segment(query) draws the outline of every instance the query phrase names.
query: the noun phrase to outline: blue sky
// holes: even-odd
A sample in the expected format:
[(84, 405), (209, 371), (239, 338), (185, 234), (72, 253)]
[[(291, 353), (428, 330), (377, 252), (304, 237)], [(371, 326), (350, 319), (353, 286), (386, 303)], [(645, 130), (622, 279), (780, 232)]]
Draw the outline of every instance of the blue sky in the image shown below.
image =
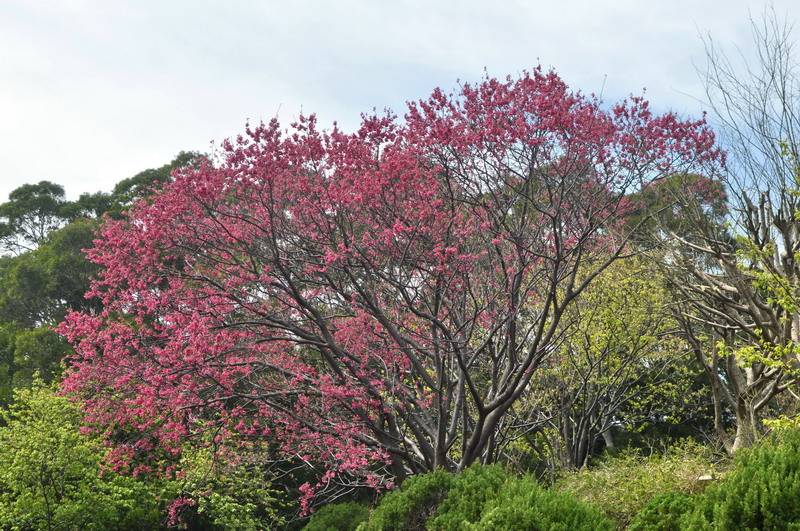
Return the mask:
[[(115, 183), (142, 170), (167, 163), (181, 150), (209, 151), (212, 143), (242, 132), (246, 121), (268, 120), (277, 115), (286, 124), (301, 112), (316, 112), (322, 125), (335, 121), (349, 130), (357, 125), (361, 111), (389, 107), (402, 115), (406, 101), (424, 98), (434, 87), (453, 88), (457, 81), (477, 81), (486, 69), (493, 76), (513, 75), (538, 64), (555, 69), (574, 89), (602, 94), (610, 102), (644, 89), (654, 108), (698, 116), (701, 111), (702, 88), (694, 67), (705, 62), (701, 34), (709, 33), (720, 46), (747, 54), (751, 51), (749, 16), (759, 17), (765, 4), (743, 0), (576, 0), (548, 1), (396, 0), (196, 1), (172, 0), (2, 0), (0, 16), (0, 201), (21, 184), (49, 180), (63, 185), (71, 199), (84, 192), (109, 191)], [(773, 1), (776, 12), (793, 23), (800, 14), (793, 0)]]

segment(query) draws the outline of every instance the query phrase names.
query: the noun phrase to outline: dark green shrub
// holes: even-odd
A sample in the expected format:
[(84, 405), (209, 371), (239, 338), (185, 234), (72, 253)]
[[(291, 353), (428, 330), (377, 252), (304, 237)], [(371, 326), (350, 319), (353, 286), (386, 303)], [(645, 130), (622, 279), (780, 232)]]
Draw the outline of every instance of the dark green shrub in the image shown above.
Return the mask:
[(454, 480), (454, 475), (441, 469), (434, 472), (410, 478), (403, 483), (400, 490), (388, 493), (381, 501), (368, 520), (359, 526), (360, 530), (370, 531), (413, 530), (424, 529), (428, 519), (435, 515), (440, 503), (446, 498)]
[(679, 531), (685, 527), (681, 522), (681, 518), (688, 513), (692, 512), (701, 500), (700, 496), (676, 492), (672, 492), (659, 495), (651, 499), (633, 519), (629, 529), (633, 531)]
[(346, 503), (332, 504), (322, 507), (316, 511), (307, 524), (302, 530), (306, 531), (353, 531), (362, 522), (366, 521), (369, 517), (369, 508), (361, 504), (354, 502), (344, 502)]
[(680, 529), (684, 531), (711, 531), (716, 528), (711, 525), (703, 512), (702, 506), (703, 496), (699, 496), (698, 502), (701, 503), (701, 507), (696, 507), (691, 511), (680, 516), (676, 529)]
[(497, 496), (486, 504), (480, 520), (474, 525), (467, 524), (462, 528), (480, 530), (522, 530), (563, 531), (598, 531), (615, 529), (614, 523), (608, 519), (597, 509), (579, 501), (571, 494), (541, 487), (532, 475), (519, 479), (509, 479), (500, 490)]
[(726, 530), (732, 529), (782, 530), (800, 527), (800, 459), (800, 431), (784, 432), (781, 437), (772, 439), (736, 455), (733, 465), (720, 483), (713, 485), (706, 491), (705, 502), (698, 512), (704, 516), (714, 529)]
[(465, 522), (475, 522), (480, 520), (481, 512), (488, 501), (494, 499), (508, 478), (503, 468), (499, 465), (484, 466), (479, 464), (475, 464), (466, 469), (455, 477), (450, 492), (445, 499), (439, 506), (439, 510), (436, 515), (428, 521), (428, 529), (457, 529)]
[(400, 491), (387, 494), (367, 521), (358, 526), (358, 531), (377, 530), (415, 530), (424, 529), (450, 531), (463, 530), (516, 530), (577, 531), (614, 530), (614, 523), (604, 517), (601, 511), (581, 502), (569, 493), (543, 488), (533, 475), (520, 478), (508, 477), (500, 465), (483, 466), (474, 465), (455, 476), (441, 470), (407, 480)]

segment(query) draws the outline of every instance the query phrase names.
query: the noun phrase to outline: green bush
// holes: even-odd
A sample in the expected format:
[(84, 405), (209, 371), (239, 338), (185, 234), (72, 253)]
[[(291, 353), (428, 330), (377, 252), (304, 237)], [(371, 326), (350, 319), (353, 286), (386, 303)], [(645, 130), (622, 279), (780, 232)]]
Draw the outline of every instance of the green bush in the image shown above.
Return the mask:
[(428, 521), (427, 528), (444, 530), (457, 529), (465, 522), (475, 522), (480, 519), (482, 511), (487, 502), (495, 498), (506, 481), (508, 477), (500, 465), (483, 466), (479, 464), (474, 464), (455, 477), (448, 495), (439, 506), (437, 514)]
[(477, 530), (518, 530), (567, 531), (610, 531), (615, 528), (614, 523), (608, 519), (597, 509), (581, 502), (568, 493), (541, 487), (532, 475), (519, 479), (509, 479), (500, 490), (495, 498), (487, 503), (478, 522), (474, 524), (467, 524), (462, 528)]
[(636, 453), (627, 453), (601, 463), (590, 469), (568, 474), (557, 481), (556, 489), (573, 493), (577, 498), (598, 508), (608, 517), (615, 521), (620, 528), (626, 528), (634, 516), (642, 510), (646, 503), (657, 495), (672, 492), (691, 494), (702, 492), (704, 485), (697, 481), (698, 477), (707, 474), (715, 457), (710, 450), (689, 441), (685, 441), (669, 449), (664, 454), (645, 457)]
[(410, 478), (404, 481), (400, 490), (388, 493), (381, 501), (368, 520), (360, 525), (357, 529), (367, 531), (374, 531), (411, 530), (424, 529), (428, 519), (435, 515), (440, 503), (444, 500), (454, 481), (454, 475), (440, 469), (434, 472)]
[[(558, 531), (589, 531), (614, 529), (614, 523), (603, 516), (601, 511), (581, 502), (569, 493), (543, 488), (533, 475), (520, 478), (508, 476), (500, 465), (473, 465), (456, 476), (441, 470), (407, 480), (400, 491), (389, 493), (381, 501), (368, 520), (358, 527), (359, 531), (376, 530), (413, 530), (424, 529), (448, 531), (467, 530), (515, 530), (520, 529)], [(335, 529), (335, 519), (331, 518), (328, 529)]]
[(677, 493), (653, 499), (632, 522), (631, 530), (711, 530), (726, 531), (731, 529), (752, 530), (777, 530), (800, 529), (800, 432), (793, 431), (784, 433), (750, 449), (742, 450), (736, 456), (731, 467), (720, 482), (710, 486), (702, 496), (683, 496)]
[(356, 529), (360, 523), (366, 521), (369, 517), (369, 508), (361, 504), (354, 502), (343, 502), (345, 503), (333, 504), (322, 507), (316, 511), (307, 524), (303, 529), (305, 531), (352, 531)]
[[(679, 529), (687, 531), (711, 531), (715, 529), (704, 515), (702, 510), (695, 506), (694, 510), (683, 514), (679, 517), (676, 529)], [(698, 497), (702, 500), (702, 496)]]
[(672, 492), (659, 495), (651, 499), (633, 519), (629, 528), (630, 531), (679, 531), (685, 527), (686, 520), (680, 521), (685, 515), (692, 512), (701, 500), (701, 496), (677, 492)]
[(725, 530), (732, 529), (784, 530), (793, 528), (800, 529), (800, 432), (790, 431), (750, 449), (743, 450), (735, 457), (733, 465), (721, 482), (706, 490), (705, 501), (693, 517), (698, 522), (701, 515), (713, 529)]

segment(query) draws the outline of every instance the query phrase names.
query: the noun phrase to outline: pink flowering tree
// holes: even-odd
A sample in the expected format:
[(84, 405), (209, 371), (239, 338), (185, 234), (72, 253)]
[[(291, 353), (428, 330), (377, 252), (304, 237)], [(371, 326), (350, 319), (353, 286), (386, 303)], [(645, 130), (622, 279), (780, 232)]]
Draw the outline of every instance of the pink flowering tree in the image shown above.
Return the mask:
[(625, 253), (627, 195), (677, 171), (710, 172), (720, 157), (704, 121), (683, 121), (671, 114), (657, 116), (637, 97), (607, 109), (597, 99), (572, 92), (556, 74), (537, 69), (516, 79), (487, 79), (448, 95), (438, 90), (427, 100), (412, 104), (402, 122), (390, 114), (365, 116), (357, 132), (320, 131), (313, 116), (302, 118), (287, 131), (275, 121), (255, 127), (225, 146), (219, 158), (179, 172), (159, 194), (134, 206), (122, 221), (107, 221), (89, 257), (104, 268), (90, 293), (104, 302), (100, 313), (72, 313), (60, 328), (76, 348), (64, 386), (84, 397), (91, 420), (131, 435), (117, 452), (122, 460), (158, 449), (172, 451), (199, 430), (217, 429), (217, 439), (268, 439), (281, 454), (326, 465), (321, 485), (344, 473), (378, 484), (440, 467), (457, 472), (475, 461), (492, 462), (515, 420), (514, 409), (539, 366), (557, 350), (565, 311), (600, 272)]

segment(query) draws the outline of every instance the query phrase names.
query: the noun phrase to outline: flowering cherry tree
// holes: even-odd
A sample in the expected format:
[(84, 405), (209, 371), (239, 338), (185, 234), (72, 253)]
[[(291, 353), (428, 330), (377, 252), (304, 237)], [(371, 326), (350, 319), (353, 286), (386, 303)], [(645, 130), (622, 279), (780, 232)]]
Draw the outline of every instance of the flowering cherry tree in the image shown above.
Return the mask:
[(101, 298), (104, 309), (98, 313), (71, 313), (60, 329), (77, 348), (64, 387), (83, 396), (92, 420), (138, 434), (119, 450), (121, 458), (156, 448), (171, 449), (199, 429), (217, 426), (219, 437), (270, 438), (284, 454), (327, 465), (323, 483), (344, 472), (378, 483), (439, 467), (457, 471), (476, 461), (491, 462), (514, 419), (513, 406), (523, 396), (536, 369), (557, 349), (564, 312), (599, 273), (625, 252), (624, 216), (631, 209), (624, 196), (677, 171), (707, 172), (720, 157), (704, 121), (683, 121), (673, 114), (653, 115), (644, 99), (632, 98), (608, 109), (597, 99), (572, 92), (556, 74), (537, 69), (518, 78), (463, 85), (455, 95), (436, 90), (429, 99), (411, 104), (402, 122), (390, 114), (365, 116), (358, 132), (320, 131), (313, 116), (303, 117), (287, 131), (275, 121), (247, 129), (247, 134), (227, 143), (218, 158), (175, 173), (174, 180), (152, 199), (136, 204), (122, 221), (107, 221), (89, 258), (104, 268), (89, 295)]

